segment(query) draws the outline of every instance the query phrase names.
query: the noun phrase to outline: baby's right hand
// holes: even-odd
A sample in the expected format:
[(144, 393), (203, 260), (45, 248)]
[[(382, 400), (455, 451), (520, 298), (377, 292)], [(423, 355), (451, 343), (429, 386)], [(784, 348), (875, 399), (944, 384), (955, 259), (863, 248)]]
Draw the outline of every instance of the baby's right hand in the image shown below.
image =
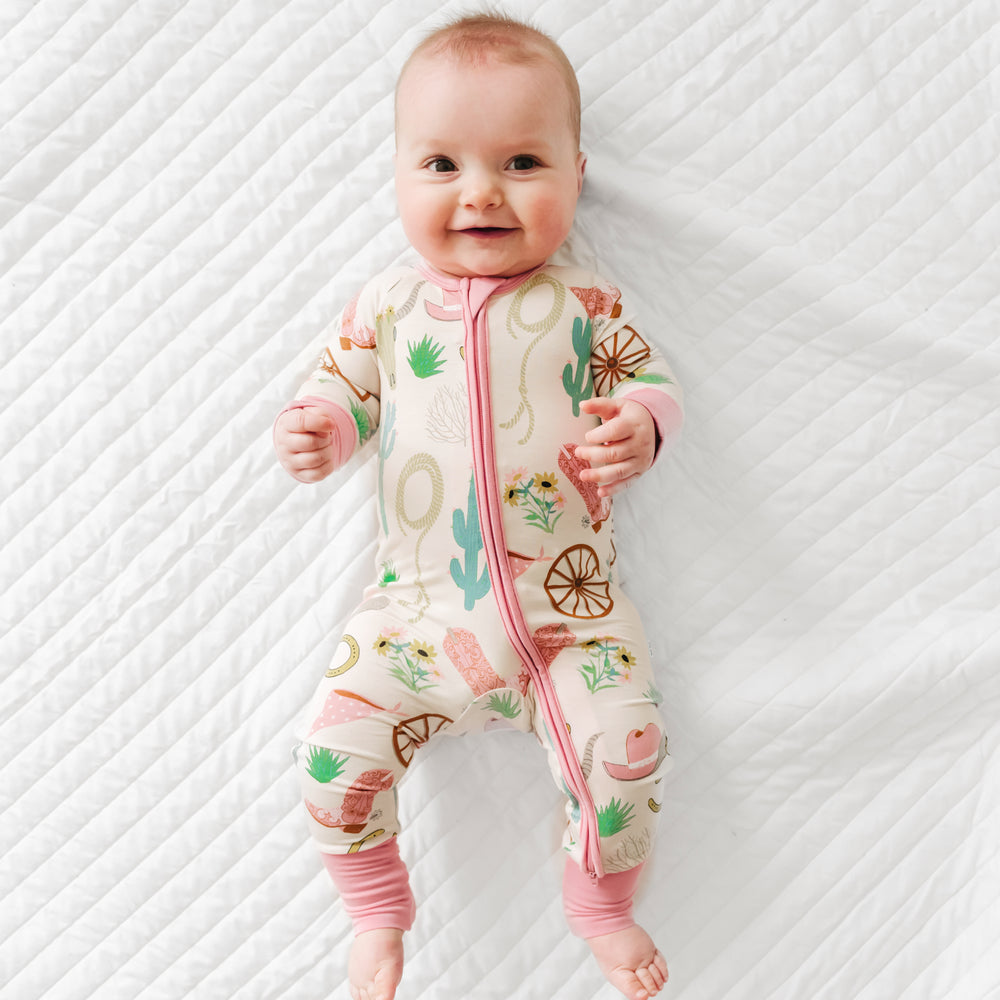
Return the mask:
[(332, 441), (333, 423), (329, 416), (317, 407), (304, 407), (288, 410), (279, 415), (274, 426), (273, 440), (278, 459), (283, 468), (301, 483), (316, 483), (335, 470), (335, 455)]

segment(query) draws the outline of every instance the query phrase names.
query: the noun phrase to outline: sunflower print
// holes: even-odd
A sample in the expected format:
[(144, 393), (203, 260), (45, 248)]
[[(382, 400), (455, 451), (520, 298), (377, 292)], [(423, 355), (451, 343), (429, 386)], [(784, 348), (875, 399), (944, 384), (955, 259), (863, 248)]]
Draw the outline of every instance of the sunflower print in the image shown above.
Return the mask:
[(587, 656), (579, 668), (579, 672), (591, 694), (607, 688), (619, 687), (630, 682), (632, 669), (636, 663), (636, 657), (628, 648), (618, 643), (610, 636), (591, 638), (579, 644)]
[(390, 674), (410, 690), (417, 693), (437, 685), (441, 675), (434, 665), (437, 654), (433, 644), (420, 640), (407, 640), (399, 630), (383, 631), (376, 638), (372, 648), (380, 656), (386, 658)]
[(433, 646), (425, 642), (412, 641), (409, 646), (410, 651), (417, 660), (427, 663), (434, 663), (436, 656), (436, 652)]

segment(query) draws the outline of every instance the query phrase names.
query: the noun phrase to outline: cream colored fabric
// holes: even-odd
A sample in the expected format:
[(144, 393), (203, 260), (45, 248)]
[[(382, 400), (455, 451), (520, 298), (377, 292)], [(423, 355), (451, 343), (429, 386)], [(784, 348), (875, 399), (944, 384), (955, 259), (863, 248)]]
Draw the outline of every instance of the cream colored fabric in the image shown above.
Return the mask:
[[(397, 834), (396, 790), (420, 746), (435, 734), (505, 727), (533, 730), (548, 751), (553, 775), (568, 797), (565, 848), (582, 861), (579, 802), (567, 769), (578, 766), (593, 798), (602, 860), (610, 872), (629, 869), (649, 856), (660, 798), (658, 786), (669, 760), (648, 644), (634, 608), (617, 585), (611, 502), (582, 480), (573, 448), (599, 420), (581, 411), (579, 403), (597, 393), (614, 397), (656, 390), (675, 406), (680, 394), (666, 361), (636, 330), (615, 286), (583, 269), (548, 266), (496, 290), (474, 288), (464, 310), (462, 290), (424, 270), (396, 269), (368, 283), (345, 310), (300, 397), (324, 398), (355, 415), (361, 443), (377, 433), (380, 536), (372, 582), (344, 631), (339, 654), (310, 704), (298, 756), (313, 830), (326, 851), (345, 852), (379, 844)], [(487, 547), (493, 543), (517, 594), (510, 608), (487, 568)], [(509, 639), (512, 615), (531, 635), (531, 657), (520, 656)], [(529, 669), (534, 660), (562, 711), (550, 712)], [(480, 527), (484, 495), (503, 527), (496, 539)], [(476, 449), (485, 449), (490, 491), (475, 482)], [(485, 435), (469, 417), (471, 406), (493, 422)], [(568, 727), (571, 750), (560, 750), (553, 734)], [(475, 375), (476, 353), (488, 360), (488, 379)]]

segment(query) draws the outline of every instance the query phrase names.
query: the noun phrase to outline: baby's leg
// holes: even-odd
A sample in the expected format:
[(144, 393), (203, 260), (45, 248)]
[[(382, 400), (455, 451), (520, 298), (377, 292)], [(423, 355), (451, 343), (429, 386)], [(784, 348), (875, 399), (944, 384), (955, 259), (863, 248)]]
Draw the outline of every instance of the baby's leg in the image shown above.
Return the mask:
[(411, 928), (416, 910), (405, 865), (400, 857), (396, 835), (398, 825), (392, 788), (395, 776), (390, 769), (368, 766), (379, 762), (370, 757), (358, 766), (368, 768), (354, 778), (349, 771), (328, 779), (343, 758), (359, 758), (360, 754), (337, 753), (307, 745), (299, 751), (303, 789), (312, 833), (321, 850), (321, 858), (353, 923), (355, 936), (348, 967), (352, 1000), (391, 1000), (400, 981), (403, 967), (402, 933)]
[(349, 676), (352, 686), (323, 691), (317, 720), (332, 723), (321, 728), (314, 725), (327, 747), (305, 744), (296, 752), (310, 830), (347, 913), (352, 918), (355, 933), (348, 970), (352, 1000), (392, 1000), (403, 971), (402, 933), (412, 925), (415, 908), (406, 870), (399, 855), (396, 789), (407, 769), (393, 751), (393, 729), (400, 717), (385, 710), (401, 700), (392, 692), (383, 692), (372, 682), (383, 679), (360, 663)]
[(445, 644), (429, 623), (419, 631), (387, 613), (360, 612), (351, 619), (331, 666), (306, 710), (305, 741), (295, 752), (310, 829), (355, 929), (348, 975), (354, 1000), (391, 1000), (402, 975), (402, 935), (413, 923), (415, 908), (396, 838), (400, 831), (397, 790), (423, 745), (435, 734), (446, 730), (471, 700), (471, 688), (436, 650)]
[[(666, 965), (651, 938), (632, 918), (632, 901), (641, 865), (651, 852), (662, 793), (658, 786), (670, 765), (650, 664), (646, 656), (636, 653), (647, 645), (637, 625), (624, 622), (620, 631), (627, 639), (598, 634), (583, 638), (558, 653), (550, 667), (591, 802), (579, 802), (570, 795), (565, 845), (570, 851), (564, 882), (564, 900), (571, 929), (587, 941), (606, 977), (630, 1000), (643, 1000), (660, 992), (667, 976)], [(588, 829), (596, 829), (605, 877), (593, 880), (578, 867), (585, 854), (583, 812), (590, 807), (594, 810)], [(549, 733), (543, 731), (540, 737), (554, 759)], [(553, 759), (553, 770), (558, 773), (558, 762)]]
[(595, 879), (583, 873), (574, 861), (567, 859), (563, 884), (564, 906), (569, 927), (573, 933), (585, 939), (606, 978), (613, 985), (630, 1000), (644, 1000), (657, 994), (666, 982), (668, 976), (666, 963), (650, 937), (632, 918), (632, 902), (641, 867)]

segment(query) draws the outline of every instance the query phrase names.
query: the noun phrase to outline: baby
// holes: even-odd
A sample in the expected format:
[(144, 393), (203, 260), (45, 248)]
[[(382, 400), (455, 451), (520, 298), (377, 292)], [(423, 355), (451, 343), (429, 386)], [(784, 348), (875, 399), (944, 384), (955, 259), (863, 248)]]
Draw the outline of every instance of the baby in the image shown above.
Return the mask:
[(632, 1000), (657, 994), (667, 978), (666, 963), (631, 913), (639, 871), (651, 851), (662, 778), (670, 764), (654, 678), (641, 623), (616, 581), (610, 498), (642, 476), (682, 422), (678, 388), (658, 351), (638, 333), (616, 287), (590, 271), (546, 263), (568, 235), (584, 177), (578, 84), (566, 56), (550, 38), (524, 24), (493, 14), (462, 18), (432, 34), (411, 54), (397, 88), (395, 184), (405, 235), (423, 260), (417, 267), (396, 267), (366, 283), (344, 310), (318, 368), (274, 424), (279, 461), (299, 482), (317, 482), (338, 468), (371, 436), (378, 434), (378, 574), (345, 627), (338, 653), (308, 708), (297, 757), (311, 830), (355, 928), (348, 976), (354, 1000), (392, 999), (402, 974), (403, 940), (416, 911), (398, 846), (397, 788), (421, 748), (434, 734), (505, 728), (533, 732), (547, 752), (554, 780), (566, 797), (564, 907), (571, 930), (586, 940), (608, 980)]

